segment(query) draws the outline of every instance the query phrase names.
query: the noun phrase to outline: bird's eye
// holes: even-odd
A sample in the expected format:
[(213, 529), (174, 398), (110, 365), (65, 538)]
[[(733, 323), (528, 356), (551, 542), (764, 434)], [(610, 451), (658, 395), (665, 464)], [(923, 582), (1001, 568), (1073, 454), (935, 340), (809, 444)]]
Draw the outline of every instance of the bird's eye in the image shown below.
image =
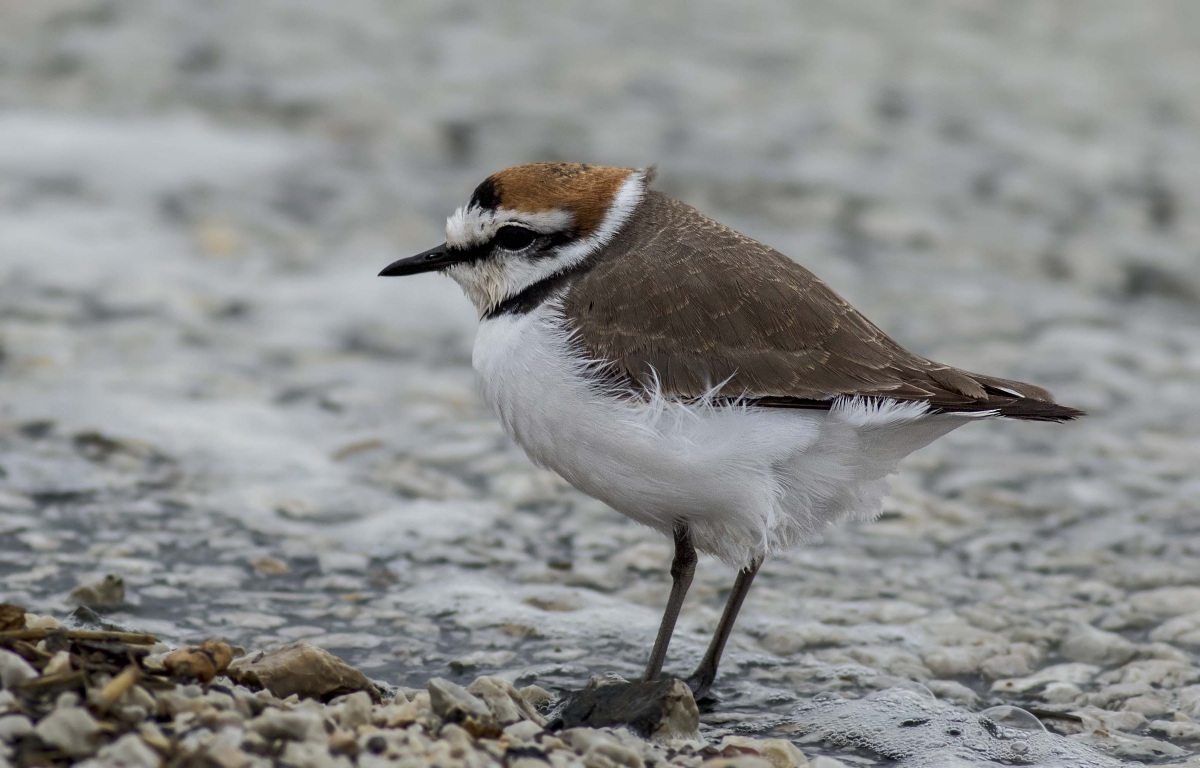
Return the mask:
[(520, 226), (508, 225), (500, 228), (493, 239), (495, 243), (506, 250), (513, 251), (519, 251), (530, 245), (536, 237), (536, 233), (529, 229)]

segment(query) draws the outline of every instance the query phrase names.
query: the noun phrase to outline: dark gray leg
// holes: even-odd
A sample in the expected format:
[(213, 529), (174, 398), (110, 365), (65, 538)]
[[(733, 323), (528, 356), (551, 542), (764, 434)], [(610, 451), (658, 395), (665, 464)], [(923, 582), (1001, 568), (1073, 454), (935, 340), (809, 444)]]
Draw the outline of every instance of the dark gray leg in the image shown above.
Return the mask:
[(674, 535), (675, 552), (670, 572), (673, 582), (668, 602), (652, 652), (643, 677), (643, 681), (651, 682), (657, 679), (662, 669), (677, 620), (687, 592), (692, 582), (697, 561), (697, 556), (686, 527), (681, 525), (675, 528)]
[(687, 681), (696, 699), (702, 698), (710, 689), (715, 680), (720, 659), (739, 612), (752, 583), (761, 565), (761, 560), (739, 572), (715, 633), (704, 657), (694, 673)]

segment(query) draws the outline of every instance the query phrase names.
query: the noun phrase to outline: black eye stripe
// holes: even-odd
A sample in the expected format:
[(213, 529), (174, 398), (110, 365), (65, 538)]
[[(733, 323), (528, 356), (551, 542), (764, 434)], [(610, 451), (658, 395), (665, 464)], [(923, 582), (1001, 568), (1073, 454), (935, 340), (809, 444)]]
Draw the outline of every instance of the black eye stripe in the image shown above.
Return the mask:
[(532, 244), (538, 237), (537, 233), (525, 227), (513, 225), (505, 225), (500, 228), (492, 239), (493, 244), (507, 250), (514, 251), (522, 250)]
[[(546, 258), (552, 256), (555, 249), (570, 242), (575, 238), (577, 233), (574, 229), (546, 234), (540, 234), (523, 226), (515, 225), (504, 225), (489, 241), (465, 247), (453, 246), (448, 246), (449, 250), (464, 255), (463, 261), (470, 263), (487, 259), (495, 254), (498, 246), (503, 247), (497, 240), (502, 230), (510, 228), (522, 230), (532, 235), (531, 243), (535, 245), (530, 253), (524, 254), (526, 258)], [(522, 250), (518, 247), (508, 250)]]

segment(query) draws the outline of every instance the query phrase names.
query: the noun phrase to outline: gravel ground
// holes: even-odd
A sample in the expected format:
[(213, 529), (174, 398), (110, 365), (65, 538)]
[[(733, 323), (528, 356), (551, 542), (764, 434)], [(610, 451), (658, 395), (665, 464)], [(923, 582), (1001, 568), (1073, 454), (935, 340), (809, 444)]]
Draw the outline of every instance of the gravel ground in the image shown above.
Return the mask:
[[(441, 241), (441, 222), (488, 172), (523, 161), (557, 159), (661, 167), (658, 186), (804, 262), (907, 346), (934, 359), (1044, 385), (1091, 416), (1068, 426), (991, 423), (964, 428), (906, 460), (880, 522), (842, 529), (762, 570), (726, 656), (718, 704), (700, 717), (712, 743), (732, 733), (780, 737), (850, 764), (1113, 765), (1130, 760), (1200, 765), (1200, 478), (1200, 100), (1200, 6), (1190, 2), (977, 2), (631, 3), (562, 10), (553, 3), (43, 1), (0, 4), (0, 596), (62, 619), (79, 603), (176, 644), (218, 635), (251, 650), (306, 638), (393, 687), (492, 675), (555, 692), (578, 687), (594, 672), (634, 676), (646, 657), (668, 589), (669, 544), (529, 465), (475, 398), (469, 360), (475, 317), (447, 279), (376, 280), (382, 265)], [(733, 576), (716, 562), (702, 562), (667, 667), (682, 673), (699, 659)], [(1008, 718), (1034, 752), (1012, 752), (1012, 738), (960, 726), (1005, 704), (1039, 712), (1049, 735), (1018, 714)]]

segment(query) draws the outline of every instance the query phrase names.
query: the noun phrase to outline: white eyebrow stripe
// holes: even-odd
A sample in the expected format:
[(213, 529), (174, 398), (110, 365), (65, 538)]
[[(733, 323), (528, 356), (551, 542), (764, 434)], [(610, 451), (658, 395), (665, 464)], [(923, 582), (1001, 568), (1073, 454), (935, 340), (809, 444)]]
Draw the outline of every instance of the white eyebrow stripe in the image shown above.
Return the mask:
[(453, 248), (469, 248), (489, 241), (501, 227), (507, 224), (520, 224), (543, 234), (559, 232), (569, 229), (575, 223), (572, 212), (560, 209), (535, 212), (525, 212), (502, 208), (491, 210), (464, 205), (446, 220), (446, 243)]

